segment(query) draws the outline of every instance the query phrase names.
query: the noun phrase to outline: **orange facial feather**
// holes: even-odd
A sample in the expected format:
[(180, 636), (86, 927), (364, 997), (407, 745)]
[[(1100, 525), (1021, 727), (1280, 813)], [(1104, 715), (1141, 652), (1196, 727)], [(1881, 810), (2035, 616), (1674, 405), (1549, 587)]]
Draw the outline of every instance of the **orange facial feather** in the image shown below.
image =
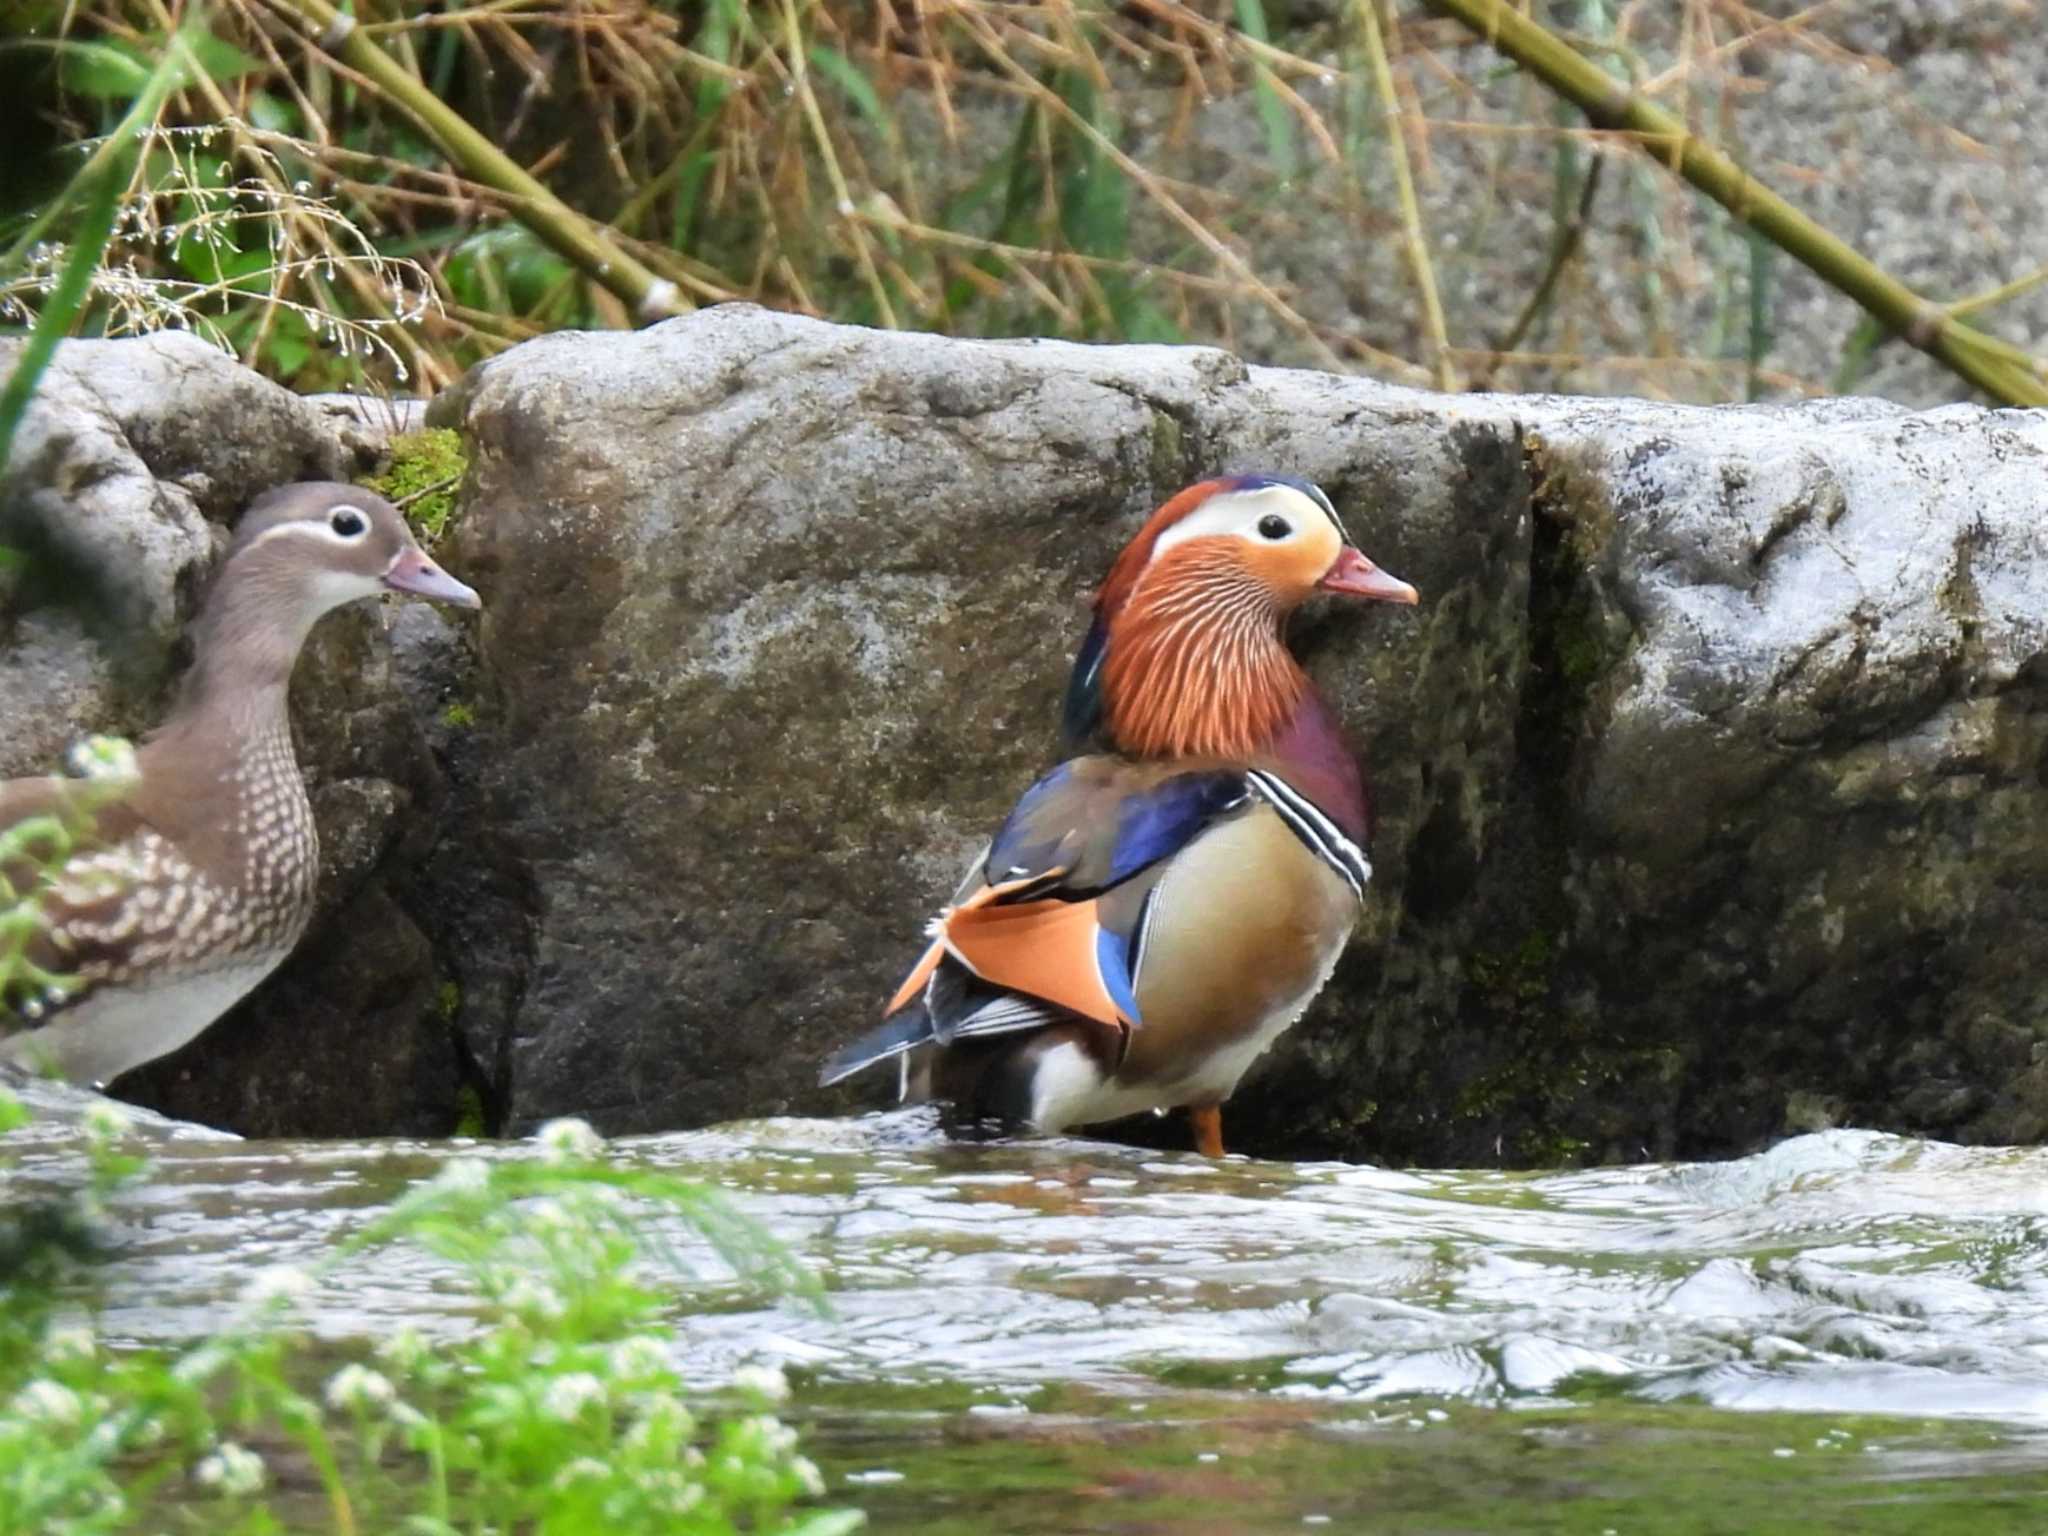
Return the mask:
[(1189, 514), (1225, 485), (1225, 481), (1213, 479), (1196, 483), (1179, 492), (1158, 508), (1117, 558), (1099, 589), (1096, 604), (1097, 612), (1105, 616), (1114, 615), (1127, 600), (1151, 559), (1154, 546), (1160, 534)]
[(1245, 760), (1256, 756), (1293, 716), (1309, 683), (1287, 650), (1280, 629), (1285, 615), (1270, 575), (1252, 568), (1236, 540), (1196, 539), (1171, 548), (1146, 566), (1139, 581), (1112, 618), (1103, 678), (1104, 720), (1112, 740), (1124, 751), (1141, 756), (1185, 756)]

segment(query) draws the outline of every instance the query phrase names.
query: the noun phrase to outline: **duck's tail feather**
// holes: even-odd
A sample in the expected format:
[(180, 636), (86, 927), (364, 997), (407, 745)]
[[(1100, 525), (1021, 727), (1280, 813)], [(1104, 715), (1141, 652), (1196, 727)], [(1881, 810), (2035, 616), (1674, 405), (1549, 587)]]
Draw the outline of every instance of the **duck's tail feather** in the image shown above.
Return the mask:
[(921, 1000), (908, 1005), (856, 1040), (834, 1053), (820, 1069), (819, 1086), (830, 1086), (874, 1064), (900, 1056), (933, 1038), (932, 1018)]

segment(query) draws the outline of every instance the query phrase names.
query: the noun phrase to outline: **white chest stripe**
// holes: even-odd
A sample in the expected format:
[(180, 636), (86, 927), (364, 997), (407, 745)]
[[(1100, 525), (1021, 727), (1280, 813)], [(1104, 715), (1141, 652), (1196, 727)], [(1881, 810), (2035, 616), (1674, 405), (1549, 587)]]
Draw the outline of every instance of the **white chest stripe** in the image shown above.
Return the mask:
[(1371, 866), (1363, 850), (1309, 800), (1273, 774), (1254, 769), (1246, 775), (1255, 792), (1269, 804), (1308, 849), (1338, 872), (1362, 900), (1364, 887), (1371, 877)]

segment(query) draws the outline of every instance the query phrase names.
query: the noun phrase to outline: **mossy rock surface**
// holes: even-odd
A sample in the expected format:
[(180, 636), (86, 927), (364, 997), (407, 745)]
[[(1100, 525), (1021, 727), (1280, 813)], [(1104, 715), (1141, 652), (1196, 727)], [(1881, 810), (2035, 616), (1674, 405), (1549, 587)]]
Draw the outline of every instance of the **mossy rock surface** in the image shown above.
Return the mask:
[[(573, 1112), (620, 1132), (878, 1103), (887, 1083), (815, 1089), (816, 1061), (868, 1022), (918, 948), (921, 924), (1014, 798), (1056, 755), (1058, 699), (1094, 582), (1146, 513), (1184, 482), (1220, 469), (1276, 467), (1321, 481), (1366, 551), (1422, 590), (1418, 610), (1310, 609), (1294, 640), (1366, 758), (1377, 805), (1373, 880), (1354, 941), (1327, 991), (1229, 1107), (1230, 1141), (1244, 1150), (1439, 1163), (1535, 1163), (1727, 1152), (1832, 1122), (1981, 1140), (2048, 1136), (2048, 1026), (2033, 960), (2048, 938), (2048, 418), (1959, 407), (1918, 415), (1863, 401), (1713, 410), (1619, 401), (1430, 396), (1327, 375), (1252, 368), (1211, 349), (968, 342), (857, 330), (731, 305), (635, 334), (548, 336), (491, 360), (435, 405), (431, 432), (385, 470), (432, 486), (469, 453), (437, 553), (486, 598), (480, 625), (407, 611), (393, 669), (367, 626), (330, 620), (302, 671), (299, 724), (333, 861), (321, 925), (281, 979), (154, 1079), (154, 1102), (247, 1130), (514, 1128)], [(113, 564), (128, 539), (154, 668), (130, 685), (85, 633), (11, 593), (0, 683), (41, 728), (138, 730), (176, 671), (175, 634), (218, 528), (264, 477), (371, 469), (222, 360), (160, 341), (59, 353), (83, 374), (10, 486), (12, 516), (61, 527), (59, 483), (101, 488), (103, 460), (144, 488), (134, 537), (81, 522)], [(228, 402), (216, 435), (188, 448), (148, 381), (206, 377)], [(1119, 1129), (1179, 1141), (1177, 1123)]]
[(974, 343), (861, 331), (730, 305), (631, 336), (550, 336), (491, 360), (434, 408), (476, 454), (449, 560), (486, 588), (476, 721), (455, 746), (467, 840), (488, 841), (519, 937), (485, 956), (499, 999), (465, 1008), (512, 1125), (574, 1111), (621, 1131), (880, 1102), (888, 1084), (812, 1087), (814, 1063), (867, 1021), (916, 951), (921, 921), (1016, 795), (1055, 755), (1057, 698), (1093, 583), (1148, 510), (1187, 480), (1223, 468), (1277, 467), (1319, 479), (1366, 550), (1423, 591), (1415, 612), (1310, 611), (1295, 639), (1368, 760), (1378, 810), (1373, 882), (1355, 941), (1325, 995), (1230, 1106), (1232, 1141), (1250, 1150), (1441, 1162), (1541, 1162), (1744, 1149), (1830, 1107), (1851, 1122), (1964, 1136), (2042, 1133), (2047, 1040), (2020, 956), (2048, 940), (2048, 814), (2038, 662), (2048, 630), (2048, 422), (1958, 408), (1922, 417), (1854, 401), (1764, 411), (1423, 395), (1344, 378), (1253, 368), (1206, 349)]
[(457, 507), (460, 482), (469, 462), (460, 434), (447, 428), (427, 427), (395, 434), (389, 441), (386, 463), (361, 482), (402, 508), (422, 543), (431, 549), (445, 535)]

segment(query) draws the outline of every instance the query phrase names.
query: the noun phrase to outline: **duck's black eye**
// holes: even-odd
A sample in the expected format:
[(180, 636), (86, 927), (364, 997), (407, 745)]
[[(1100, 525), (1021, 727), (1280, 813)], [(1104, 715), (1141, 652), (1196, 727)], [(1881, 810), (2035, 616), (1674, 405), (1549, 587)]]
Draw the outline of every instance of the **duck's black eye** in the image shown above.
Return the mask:
[(359, 511), (350, 507), (342, 506), (331, 511), (329, 522), (333, 532), (342, 537), (352, 539), (361, 536), (367, 529), (367, 521)]
[(1263, 538), (1276, 541), (1288, 537), (1293, 531), (1291, 524), (1283, 517), (1277, 514), (1267, 514), (1258, 522), (1257, 531)]

